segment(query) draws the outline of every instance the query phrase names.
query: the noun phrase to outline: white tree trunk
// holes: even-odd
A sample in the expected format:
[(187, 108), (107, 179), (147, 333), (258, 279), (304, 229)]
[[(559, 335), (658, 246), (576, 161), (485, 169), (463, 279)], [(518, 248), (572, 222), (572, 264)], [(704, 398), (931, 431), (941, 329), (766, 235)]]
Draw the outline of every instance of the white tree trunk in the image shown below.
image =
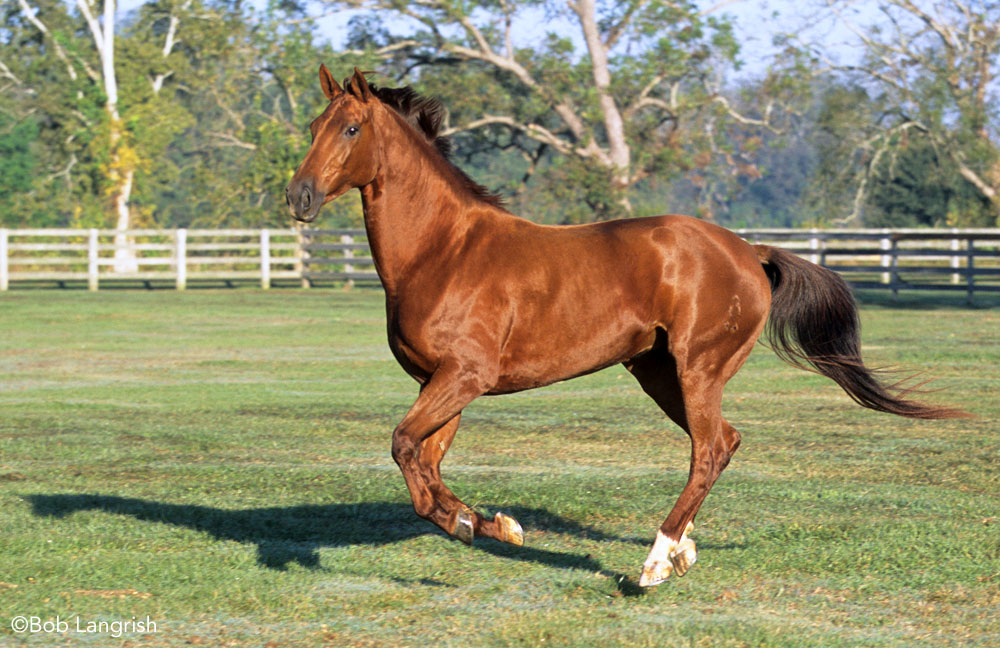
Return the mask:
[(134, 156), (127, 151), (127, 143), (123, 141), (123, 126), (118, 109), (118, 88), (114, 61), (116, 0), (103, 0), (103, 23), (96, 18), (96, 0), (77, 0), (77, 5), (86, 21), (101, 61), (101, 79), (106, 98), (106, 108), (109, 130), (109, 140), (110, 166), (108, 170), (108, 179), (111, 185), (110, 193), (116, 224), (114, 268), (117, 273), (130, 273), (138, 270), (133, 239), (126, 234), (132, 225), (129, 201), (134, 178), (135, 167)]
[[(627, 142), (622, 116), (610, 91), (611, 79), (608, 58), (608, 49), (601, 37), (596, 18), (595, 0), (578, 0), (575, 4), (570, 5), (578, 17), (590, 57), (595, 88), (597, 92), (607, 139), (610, 166), (613, 170), (615, 183), (619, 189), (626, 189), (629, 185), (630, 148)], [(622, 203), (628, 209), (627, 199)]]
[(116, 188), (117, 192), (114, 197), (116, 217), (116, 234), (114, 239), (115, 249), (115, 260), (114, 267), (116, 273), (130, 273), (138, 271), (138, 266), (133, 237), (127, 235), (126, 231), (130, 229), (131, 225), (129, 201), (134, 175), (134, 170), (130, 168), (121, 173), (120, 183)]

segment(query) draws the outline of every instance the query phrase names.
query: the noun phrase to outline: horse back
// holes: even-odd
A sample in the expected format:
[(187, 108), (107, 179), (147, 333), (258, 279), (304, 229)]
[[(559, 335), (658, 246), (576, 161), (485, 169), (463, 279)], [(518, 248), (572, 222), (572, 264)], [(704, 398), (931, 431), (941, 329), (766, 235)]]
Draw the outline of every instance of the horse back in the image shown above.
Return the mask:
[[(592, 372), (643, 353), (663, 338), (658, 332), (694, 326), (693, 320), (730, 319), (734, 294), (739, 303), (768, 282), (752, 247), (726, 229), (684, 216), (664, 216), (563, 227), (541, 226), (515, 217), (484, 219), (453, 240), (444, 242), (435, 258), (428, 258), (402, 287), (396, 313), (390, 312), (390, 342), (404, 367), (417, 377), (434, 369), (446, 355), (461, 355), (468, 362), (493, 365), (490, 392), (501, 393), (522, 390)], [(703, 302), (695, 319), (692, 302)]]

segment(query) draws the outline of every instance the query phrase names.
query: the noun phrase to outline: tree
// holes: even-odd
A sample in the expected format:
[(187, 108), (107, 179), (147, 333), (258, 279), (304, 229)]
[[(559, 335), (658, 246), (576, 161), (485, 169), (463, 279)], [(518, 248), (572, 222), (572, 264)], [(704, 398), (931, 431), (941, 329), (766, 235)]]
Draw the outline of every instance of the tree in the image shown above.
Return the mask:
[[(173, 223), (206, 227), (289, 225), (283, 190), (309, 146), (308, 124), (321, 112), (327, 101), (315, 81), (318, 61), (372, 67), (372, 56), (334, 52), (330, 46), (317, 42), (311, 25), (295, 7), (272, 6), (260, 14), (246, 9), (222, 11), (211, 21), (202, 21), (190, 28), (189, 41), (177, 47), (184, 60), (176, 101), (193, 118), (190, 126), (169, 145), (156, 175), (164, 179), (155, 190), (159, 212)], [(335, 203), (324, 213), (328, 223), (340, 226), (360, 224), (360, 202), (347, 200)]]
[[(140, 226), (255, 226), (288, 225), (282, 190), (308, 145), (308, 122), (321, 110), (323, 98), (314, 81), (318, 60), (340, 61), (343, 56), (318, 43), (310, 25), (295, 7), (274, 5), (262, 12), (227, 0), (150, 0), (121, 17), (111, 10), (111, 22), (88, 0), (70, 6), (58, 0), (8, 0), (0, 33), (0, 129), (4, 136), (5, 161), (0, 162), (0, 199), (4, 221), (14, 225), (38, 224), (125, 228)], [(357, 224), (359, 208), (342, 201), (328, 212), (338, 224)], [(370, 67), (372, 58), (354, 53), (343, 64)], [(127, 257), (119, 260), (118, 269), (130, 269)], [(105, 38), (113, 21), (112, 37)]]
[[(408, 18), (415, 31), (393, 36), (382, 26), (366, 42), (384, 48), (399, 44), (394, 61), (405, 55), (408, 69), (419, 69), (420, 88), (443, 99), (451, 112), (450, 134), (470, 134), (466, 145), (476, 148), (478, 142), (518, 152), (524, 161), (521, 188), (539, 169), (551, 175), (550, 187), (585, 199), (599, 218), (632, 211), (627, 191), (650, 174), (669, 174), (696, 165), (698, 158), (718, 152), (717, 138), (725, 119), (768, 127), (769, 111), (766, 107), (751, 117), (737, 112), (721, 91), (722, 70), (734, 64), (738, 50), (729, 20), (711, 15), (728, 1), (702, 12), (694, 3), (655, 0), (538, 2), (419, 0), (405, 3), (389, 0), (327, 0), (335, 6), (366, 9)], [(543, 19), (576, 26), (579, 41), (550, 31), (540, 48), (519, 47), (513, 34), (519, 25)]]
[(851, 10), (859, 4), (850, 0), (824, 0), (824, 7), (856, 36), (865, 53), (859, 62), (840, 62), (816, 43), (804, 43), (797, 37), (792, 39), (817, 62), (817, 73), (840, 72), (868, 90), (883, 110), (875, 116), (878, 132), (854, 141), (865, 162), (854, 206), (847, 220), (859, 220), (872, 176), (888, 157), (896, 157), (903, 143), (922, 137), (933, 148), (938, 159), (952, 165), (959, 176), (975, 190), (981, 206), (971, 214), (955, 215), (958, 224), (983, 224), (977, 214), (987, 214), (987, 223), (1000, 223), (1000, 177), (998, 67), (1000, 52), (1000, 3), (993, 1), (944, 0), (934, 3), (911, 0), (880, 0), (876, 5), (881, 18), (877, 25), (865, 29)]
[[(104, 0), (103, 11), (99, 15), (96, 0), (77, 0), (76, 5), (89, 31), (89, 35), (99, 64), (95, 66), (91, 64), (91, 58), (76, 51), (68, 52), (61, 41), (65, 36), (61, 33), (53, 33), (39, 15), (40, 11), (29, 4), (28, 0), (17, 0), (23, 15), (44, 37), (46, 47), (51, 47), (65, 66), (67, 84), (77, 85), (87, 78), (102, 95), (105, 114), (102, 123), (107, 150), (105, 169), (109, 195), (116, 218), (116, 227), (121, 233), (117, 235), (116, 270), (121, 271), (136, 271), (134, 255), (125, 245), (124, 231), (131, 226), (129, 200), (132, 189), (136, 164), (135, 154), (119, 113), (118, 78), (115, 62), (115, 26), (117, 10), (115, 0)], [(83, 98), (83, 91), (78, 89), (78, 97)]]
[[(92, 173), (93, 189), (103, 193), (109, 203), (116, 234), (116, 271), (136, 271), (135, 255), (124, 233), (134, 225), (131, 201), (137, 170), (144, 165), (143, 154), (154, 155), (155, 150), (137, 145), (135, 128), (156, 111), (147, 111), (145, 115), (123, 111), (143, 104), (134, 95), (138, 89), (157, 95), (172, 72), (168, 63), (175, 44), (181, 17), (190, 10), (193, 0), (155, 2), (156, 12), (167, 16), (165, 29), (152, 36), (162, 41), (152, 66), (160, 68), (155, 74), (146, 69), (134, 70), (137, 60), (126, 58), (125, 67), (136, 74), (123, 77), (134, 86), (128, 89), (131, 97), (122, 96), (122, 63), (116, 60), (121, 41), (116, 0), (104, 0), (100, 6), (96, 0), (77, 0), (75, 16), (59, 3), (48, 2), (34, 6), (27, 0), (17, 0), (20, 18), (37, 31), (29, 58), (37, 54), (36, 63), (45, 63), (50, 51), (59, 62), (43, 72), (25, 65), (33, 74), (30, 95), (35, 98), (56, 96), (56, 101), (42, 102), (50, 128), (65, 133), (69, 159), (62, 173), (72, 186), (70, 177), (85, 151), (94, 160), (83, 173)], [(92, 133), (83, 149), (71, 144), (84, 129)], [(157, 14), (140, 12), (140, 16), (158, 18)], [(155, 129), (147, 129), (147, 133), (163, 134)]]

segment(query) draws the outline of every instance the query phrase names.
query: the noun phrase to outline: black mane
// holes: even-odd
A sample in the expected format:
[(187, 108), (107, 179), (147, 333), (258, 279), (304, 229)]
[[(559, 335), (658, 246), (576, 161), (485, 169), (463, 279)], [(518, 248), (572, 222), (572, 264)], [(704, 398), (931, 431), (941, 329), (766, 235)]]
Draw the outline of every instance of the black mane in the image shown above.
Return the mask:
[(397, 88), (384, 88), (369, 84), (370, 90), (382, 103), (392, 108), (428, 140), (455, 171), (466, 187), (479, 199), (495, 207), (503, 207), (503, 198), (497, 194), (492, 193), (485, 187), (477, 183), (451, 161), (452, 145), (450, 139), (439, 134), (445, 117), (445, 109), (438, 100), (421, 96), (408, 86)]

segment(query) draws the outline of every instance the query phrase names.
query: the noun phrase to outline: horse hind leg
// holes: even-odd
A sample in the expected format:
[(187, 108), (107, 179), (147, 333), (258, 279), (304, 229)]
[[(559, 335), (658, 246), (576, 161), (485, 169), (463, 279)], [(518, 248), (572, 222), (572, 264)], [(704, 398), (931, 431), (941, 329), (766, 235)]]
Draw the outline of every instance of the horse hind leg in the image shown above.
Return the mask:
[(721, 416), (721, 396), (724, 380), (710, 380), (696, 372), (686, 372), (683, 382), (675, 359), (666, 349), (660, 348), (625, 364), (628, 370), (633, 373), (646, 393), (652, 397), (666, 414), (691, 436), (692, 454), (688, 482), (670, 513), (657, 532), (656, 539), (643, 568), (639, 584), (645, 587), (660, 584), (673, 573), (683, 576), (697, 559), (696, 545), (690, 537), (694, 518), (713, 484), (739, 446), (741, 435)]
[(692, 458), (688, 482), (670, 513), (657, 532), (653, 548), (644, 564), (639, 584), (645, 587), (657, 585), (674, 573), (682, 577), (698, 559), (695, 542), (689, 537), (693, 530), (693, 520), (712, 487), (739, 445), (740, 439), (739, 433), (720, 416), (722, 434), (714, 434), (706, 441), (701, 431), (707, 427), (714, 427), (712, 422), (692, 425)]

